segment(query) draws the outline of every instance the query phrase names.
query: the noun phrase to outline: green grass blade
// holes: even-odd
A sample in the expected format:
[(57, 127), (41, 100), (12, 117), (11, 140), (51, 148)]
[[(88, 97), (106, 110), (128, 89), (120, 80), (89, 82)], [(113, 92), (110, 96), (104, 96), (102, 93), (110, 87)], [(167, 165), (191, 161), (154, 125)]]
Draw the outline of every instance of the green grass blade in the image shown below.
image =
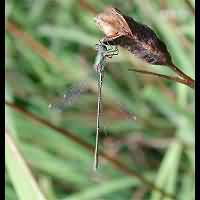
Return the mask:
[(136, 186), (139, 184), (138, 181), (135, 180), (130, 177), (124, 177), (126, 178), (121, 178), (117, 180), (113, 180), (108, 182), (103, 183), (99, 185), (99, 184), (79, 193), (73, 195), (65, 198), (61, 200), (91, 200), (101, 198), (105, 195), (129, 188), (132, 187)]
[[(159, 187), (166, 189), (164, 190), (170, 193), (174, 193), (176, 189), (176, 184), (180, 159), (182, 151), (182, 145), (178, 143), (174, 143), (172, 144), (171, 144), (162, 162), (157, 176), (156, 183)], [(161, 197), (162, 196), (158, 193), (154, 191), (152, 193), (151, 200), (159, 200)], [(168, 200), (168, 198), (165, 199), (163, 196), (162, 199)]]
[(36, 182), (22, 156), (17, 148), (17, 147), (13, 139), (10, 134), (6, 131), (5, 138), (5, 157), (6, 167), (8, 171), (9, 175), (19, 199), (20, 200), (46, 200), (46, 199), (41, 192)]

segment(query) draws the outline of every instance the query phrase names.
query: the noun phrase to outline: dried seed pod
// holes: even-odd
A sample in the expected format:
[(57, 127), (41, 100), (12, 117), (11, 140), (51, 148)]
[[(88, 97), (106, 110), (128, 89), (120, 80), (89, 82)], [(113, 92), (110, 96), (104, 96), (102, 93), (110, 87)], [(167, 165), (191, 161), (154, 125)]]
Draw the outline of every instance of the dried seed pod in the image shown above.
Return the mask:
[(103, 12), (96, 16), (96, 22), (99, 27), (104, 33), (106, 36), (101, 40), (105, 43), (108, 43), (114, 45), (118, 45), (122, 47), (127, 49), (133, 54), (147, 62), (151, 64), (164, 65), (172, 65), (171, 57), (167, 49), (165, 44), (159, 39), (152, 29), (147, 26), (135, 21), (134, 19), (128, 16), (122, 14), (118, 9), (111, 7), (107, 7)]

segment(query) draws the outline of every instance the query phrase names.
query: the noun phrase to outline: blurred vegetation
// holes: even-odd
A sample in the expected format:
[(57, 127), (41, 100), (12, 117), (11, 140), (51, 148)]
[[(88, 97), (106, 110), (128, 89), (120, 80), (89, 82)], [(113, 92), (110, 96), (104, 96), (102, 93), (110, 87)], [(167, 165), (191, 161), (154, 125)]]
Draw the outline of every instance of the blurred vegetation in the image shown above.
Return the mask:
[[(194, 0), (162, 0), (158, 1), (142, 0), (123, 1), (119, 0), (100, 1), (84, 0), (20, 0), (6, 0), (6, 7), (6, 100), (12, 102), (37, 116), (43, 118), (75, 135), (81, 140), (94, 145), (96, 129), (96, 112), (97, 90), (95, 77), (90, 76), (95, 58), (95, 45), (103, 36), (96, 26), (94, 20), (95, 13), (103, 10), (107, 5), (111, 5), (137, 20), (152, 27), (162, 40), (166, 43), (176, 65), (189, 75), (194, 78), (194, 44), (195, 40), (194, 29)], [(100, 147), (105, 152), (123, 163), (140, 176), (141, 175), (168, 193), (175, 195), (175, 199), (183, 200), (194, 199), (194, 122), (194, 91), (186, 86), (169, 81), (131, 72), (127, 69), (132, 67), (146, 69), (167, 74), (172, 74), (168, 69), (162, 66), (143, 66), (131, 55), (125, 49), (120, 49), (119, 55), (112, 58), (107, 64), (103, 86), (103, 100), (102, 129), (100, 143)], [(94, 200), (133, 200), (148, 199), (152, 200), (169, 199), (134, 176), (127, 175), (124, 170), (117, 169), (113, 164), (105, 159), (100, 159), (100, 167), (96, 173), (92, 170), (93, 154), (84, 147), (69, 137), (45, 125), (35, 122), (25, 114), (17, 112), (6, 105), (6, 169), (5, 176), (6, 200), (27, 199)], [(66, 107), (65, 112), (58, 112), (48, 108), (49, 103), (56, 102), (72, 86), (86, 79), (89, 86), (87, 94), (80, 96), (72, 106)], [(125, 112), (119, 108), (119, 104), (138, 118), (134, 121)]]

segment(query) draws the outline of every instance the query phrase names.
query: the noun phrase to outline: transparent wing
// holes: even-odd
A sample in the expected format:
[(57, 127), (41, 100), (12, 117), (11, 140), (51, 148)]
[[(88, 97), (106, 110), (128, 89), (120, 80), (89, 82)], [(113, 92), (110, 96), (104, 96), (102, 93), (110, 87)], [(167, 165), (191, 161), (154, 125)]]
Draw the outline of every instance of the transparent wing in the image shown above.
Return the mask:
[(78, 99), (79, 99), (81, 95), (87, 94), (89, 90), (89, 83), (88, 85), (87, 81), (83, 81), (78, 84), (72, 87), (64, 93), (63, 98), (59, 101), (53, 104), (49, 104), (49, 108), (52, 109), (59, 110), (57, 111), (63, 112), (66, 108), (71, 106), (75, 104)]

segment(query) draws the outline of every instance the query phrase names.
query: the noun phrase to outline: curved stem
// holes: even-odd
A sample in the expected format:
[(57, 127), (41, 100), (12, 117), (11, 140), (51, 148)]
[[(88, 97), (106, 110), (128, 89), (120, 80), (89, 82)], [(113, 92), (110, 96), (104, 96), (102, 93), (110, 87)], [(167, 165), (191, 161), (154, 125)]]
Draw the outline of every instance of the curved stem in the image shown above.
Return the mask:
[(191, 83), (189, 83), (187, 79), (185, 79), (177, 77), (169, 76), (165, 75), (152, 72), (143, 70), (132, 69), (128, 69), (129, 71), (133, 71), (144, 74), (156, 76), (160, 78), (166, 79), (168, 80), (172, 80), (179, 83), (186, 85), (193, 89), (194, 89), (194, 81)]
[(187, 85), (192, 88), (195, 89), (195, 80), (194, 80), (190, 77), (187, 75), (182, 71), (175, 65), (172, 63), (171, 65), (167, 65), (175, 72), (183, 79), (184, 79), (184, 81), (186, 84)]

